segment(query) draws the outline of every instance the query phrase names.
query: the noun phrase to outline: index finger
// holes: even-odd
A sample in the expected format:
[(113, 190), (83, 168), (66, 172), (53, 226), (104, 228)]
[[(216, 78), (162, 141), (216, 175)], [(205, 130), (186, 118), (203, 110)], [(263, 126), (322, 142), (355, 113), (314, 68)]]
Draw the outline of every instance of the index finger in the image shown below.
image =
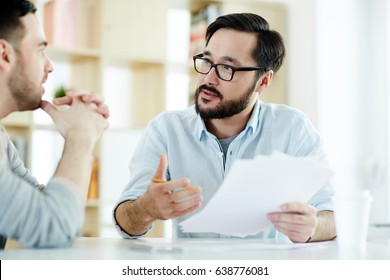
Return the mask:
[(80, 92), (79, 94), (84, 102), (89, 103), (87, 102), (92, 102), (99, 106), (103, 105), (104, 103), (104, 98), (102, 95), (92, 92)]
[(67, 95), (62, 97), (56, 98), (53, 100), (53, 104), (57, 106), (64, 105), (71, 105), (72, 103), (72, 95)]

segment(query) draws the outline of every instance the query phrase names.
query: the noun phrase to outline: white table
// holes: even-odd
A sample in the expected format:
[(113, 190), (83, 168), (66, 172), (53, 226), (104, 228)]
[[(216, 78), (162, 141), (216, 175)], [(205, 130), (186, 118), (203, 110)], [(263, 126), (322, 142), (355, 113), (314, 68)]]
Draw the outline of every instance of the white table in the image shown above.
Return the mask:
[(154, 238), (135, 240), (129, 240), (118, 238), (78, 238), (70, 248), (43, 249), (15, 248), (0, 251), (0, 260), (122, 260), (214, 260), (330, 260), (356, 260), (360, 259), (373, 260), (390, 260), (390, 238), (375, 238), (368, 240), (365, 250), (339, 250), (336, 241), (323, 242), (302, 247), (291, 248), (291, 245), (275, 243), (257, 239), (162, 239)]

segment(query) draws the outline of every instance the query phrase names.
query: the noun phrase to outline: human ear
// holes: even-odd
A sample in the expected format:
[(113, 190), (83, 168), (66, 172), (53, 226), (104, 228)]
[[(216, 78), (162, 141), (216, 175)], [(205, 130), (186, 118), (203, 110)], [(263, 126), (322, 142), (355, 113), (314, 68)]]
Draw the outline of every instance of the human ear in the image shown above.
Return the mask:
[(261, 92), (270, 86), (274, 74), (273, 70), (269, 70), (267, 71), (261, 75), (257, 83), (258, 83), (258, 85), (256, 89), (257, 92)]
[(3, 70), (10, 67), (11, 62), (13, 58), (14, 52), (13, 48), (10, 43), (3, 39), (0, 39), (0, 68)]

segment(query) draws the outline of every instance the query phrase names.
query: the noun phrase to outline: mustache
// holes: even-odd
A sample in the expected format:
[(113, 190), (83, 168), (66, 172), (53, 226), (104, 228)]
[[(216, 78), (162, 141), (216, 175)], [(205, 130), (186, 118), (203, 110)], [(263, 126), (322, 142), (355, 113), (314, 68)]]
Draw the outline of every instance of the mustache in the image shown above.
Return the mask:
[(222, 96), (220, 92), (215, 88), (210, 86), (207, 86), (206, 84), (202, 84), (204, 85), (199, 86), (197, 90), (198, 95), (202, 90), (205, 90), (209, 92), (213, 93), (219, 97), (220, 98), (222, 98)]

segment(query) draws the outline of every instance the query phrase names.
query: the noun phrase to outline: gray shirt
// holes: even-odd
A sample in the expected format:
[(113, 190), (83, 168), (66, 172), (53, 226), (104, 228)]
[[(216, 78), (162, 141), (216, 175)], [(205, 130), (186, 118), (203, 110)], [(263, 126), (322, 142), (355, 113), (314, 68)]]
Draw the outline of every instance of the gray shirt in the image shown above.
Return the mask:
[(17, 240), (18, 241), (29, 247), (53, 247), (70, 245), (80, 231), (83, 224), (84, 216), (84, 211), (80, 197), (76, 192), (77, 188), (69, 181), (63, 178), (54, 178), (48, 182), (47, 187), (43, 188), (26, 167), (20, 158), (17, 150), (9, 138), (1, 124), (0, 125), (0, 236)]

